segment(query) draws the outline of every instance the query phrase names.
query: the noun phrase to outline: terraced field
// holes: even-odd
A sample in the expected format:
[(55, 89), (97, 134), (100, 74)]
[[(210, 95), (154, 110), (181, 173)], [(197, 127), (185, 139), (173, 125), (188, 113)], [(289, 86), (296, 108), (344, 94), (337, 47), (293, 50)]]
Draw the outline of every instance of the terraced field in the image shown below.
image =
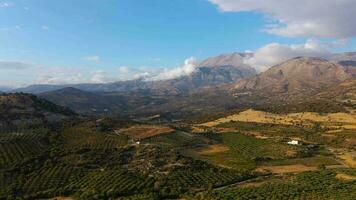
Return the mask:
[(154, 179), (136, 174), (123, 169), (117, 168), (118, 169), (102, 170), (96, 170), (88, 174), (77, 182), (73, 183), (73, 187), (77, 187), (80, 190), (84, 192), (84, 196), (91, 194), (85, 194), (85, 191), (96, 191), (100, 193), (107, 193), (108, 196), (118, 196), (130, 194), (141, 193), (144, 189), (149, 190), (153, 187)]
[(75, 127), (64, 130), (63, 136), (63, 139), (65, 143), (65, 147), (71, 149), (109, 149), (118, 148), (123, 146), (127, 144), (128, 140), (129, 140), (127, 136), (115, 134), (101, 133), (95, 132), (85, 127)]
[(224, 200), (237, 199), (245, 200), (260, 199), (283, 200), (288, 199), (306, 199), (310, 200), (319, 199), (341, 199), (352, 200), (356, 198), (356, 181), (343, 181), (337, 178), (337, 173), (333, 171), (319, 171), (317, 172), (308, 172), (302, 173), (293, 177), (288, 181), (288, 180), (281, 182), (268, 182), (251, 187), (239, 187), (226, 189), (217, 191), (212, 194), (207, 194), (203, 197), (206, 199), (220, 199)]
[(34, 133), (27, 134), (15, 132), (16, 133), (6, 133), (0, 135), (0, 168), (6, 167), (16, 163), (21, 162), (25, 160), (38, 155), (44, 151), (48, 148), (48, 141), (44, 137), (39, 134)]

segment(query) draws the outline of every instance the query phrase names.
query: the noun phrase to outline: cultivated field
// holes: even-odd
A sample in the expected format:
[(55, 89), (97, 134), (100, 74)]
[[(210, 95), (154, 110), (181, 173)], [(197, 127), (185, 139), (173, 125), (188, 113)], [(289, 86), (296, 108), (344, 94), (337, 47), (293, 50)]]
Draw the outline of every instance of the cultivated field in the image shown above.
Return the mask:
[(231, 122), (249, 122), (271, 124), (296, 125), (306, 127), (312, 127), (316, 123), (320, 123), (323, 127), (333, 129), (356, 129), (356, 115), (352, 114), (344, 113), (333, 113), (322, 115), (317, 113), (307, 112), (302, 113), (280, 114), (276, 114), (250, 109), (245, 111), (209, 122), (203, 123), (198, 126), (212, 127), (216, 126), (220, 124)]
[(120, 129), (115, 132), (129, 136), (135, 140), (140, 140), (148, 138), (159, 135), (171, 133), (175, 130), (167, 126), (149, 125), (136, 125), (128, 128)]

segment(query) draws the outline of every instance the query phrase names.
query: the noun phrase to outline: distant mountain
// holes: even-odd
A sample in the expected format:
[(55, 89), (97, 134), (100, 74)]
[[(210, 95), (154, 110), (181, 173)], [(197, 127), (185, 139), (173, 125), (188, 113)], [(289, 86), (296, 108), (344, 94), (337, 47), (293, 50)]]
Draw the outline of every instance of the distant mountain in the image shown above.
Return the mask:
[(12, 90), (13, 90), (13, 88), (5, 86), (0, 86), (0, 91), (4, 93), (5, 92)]
[(348, 73), (343, 66), (327, 60), (319, 58), (314, 58), (298, 57), (300, 58), (295, 58), (273, 67), (262, 73), (253, 77), (237, 82), (233, 89), (239, 90), (252, 91), (258, 91), (272, 93), (284, 93), (301, 95), (304, 94), (312, 94), (337, 84), (347, 79), (352, 78), (352, 74)]
[(50, 85), (44, 84), (42, 85), (31, 85), (26, 87), (14, 89), (15, 90), (11, 90), (12, 93), (17, 93), (21, 92), (24, 93), (28, 93), (37, 94), (49, 91), (57, 90), (62, 88), (66, 86), (56, 85)]
[(30, 94), (4, 94), (0, 95), (0, 126), (11, 125), (37, 125), (46, 123), (50, 123), (59, 122), (64, 119), (68, 117), (72, 117), (76, 115), (73, 111), (67, 108), (56, 105), (46, 100), (42, 99)]
[(224, 54), (214, 57), (212, 57), (208, 58), (200, 63), (199, 64), (198, 66), (201, 67), (214, 67), (229, 66), (233, 66), (238, 68), (243, 69), (254, 72), (254, 69), (245, 64), (244, 64), (243, 60), (247, 58), (249, 58), (253, 56), (253, 53), (232, 53), (230, 54)]
[(55, 103), (59, 105), (67, 107), (72, 109), (79, 113), (103, 113), (115, 110), (119, 110), (125, 106), (125, 104), (122, 99), (118, 96), (106, 96), (89, 92), (84, 91), (74, 88), (67, 87), (69, 88), (65, 88), (49, 92), (42, 93), (38, 95), (38, 96), (47, 100)]
[(32, 85), (27, 87), (14, 90), (11, 92), (21, 92), (37, 94), (47, 92), (53, 91), (69, 87), (80, 89), (80, 90), (90, 92), (142, 92), (153, 95), (178, 95), (191, 92), (196, 91), (202, 88), (221, 85), (234, 82), (256, 74), (256, 70), (242, 63), (242, 59), (249, 56), (249, 54), (243, 54), (235, 53), (233, 54), (227, 54), (209, 58), (200, 63), (197, 68), (196, 71), (189, 75), (179, 77), (174, 79), (154, 81), (146, 81), (141, 79), (103, 84), (82, 84), (60, 85)]
[(339, 62), (346, 61), (356, 61), (356, 52), (347, 52), (343, 53), (339, 53), (331, 55), (328, 59), (328, 60), (333, 61)]

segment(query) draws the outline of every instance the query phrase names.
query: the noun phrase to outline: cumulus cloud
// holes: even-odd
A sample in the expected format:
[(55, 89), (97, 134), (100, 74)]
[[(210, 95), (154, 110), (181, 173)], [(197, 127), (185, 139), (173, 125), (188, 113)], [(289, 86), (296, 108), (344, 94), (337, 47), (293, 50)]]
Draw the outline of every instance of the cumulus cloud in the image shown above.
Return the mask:
[(27, 69), (33, 67), (33, 65), (28, 63), (16, 61), (1, 61), (0, 59), (0, 70), (22, 70)]
[(356, 4), (354, 0), (207, 0), (218, 6), (221, 11), (226, 12), (243, 12), (250, 11), (264, 14), (273, 21), (265, 27), (265, 31), (279, 35), (291, 37), (322, 37), (345, 38), (356, 36), (356, 20), (353, 20), (356, 12)]
[(173, 69), (164, 69), (163, 71), (149, 79), (154, 80), (162, 80), (173, 79), (181, 76), (188, 75), (192, 74), (196, 69), (197, 63), (196, 59), (193, 57), (192, 57), (185, 60), (184, 65)]
[(96, 71), (95, 71), (91, 73), (91, 77), (90, 82), (93, 83), (106, 83), (116, 81), (115, 79), (106, 72), (102, 70), (98, 70)]
[(0, 2), (0, 8), (7, 8), (13, 6), (13, 3), (5, 2)]
[(308, 40), (305, 44), (293, 45), (284, 45), (276, 43), (272, 43), (264, 46), (260, 48), (255, 52), (253, 56), (244, 60), (244, 63), (254, 67), (257, 71), (261, 72), (266, 70), (270, 67), (292, 58), (300, 56), (317, 57), (326, 57), (331, 54), (325, 46), (313, 40)]
[(196, 62), (195, 58), (190, 58), (185, 60), (184, 64), (179, 67), (173, 68), (153, 67), (143, 66), (136, 68), (125, 66), (118, 67), (117, 70), (111, 71), (87, 68), (87, 67), (46, 66), (16, 61), (0, 61), (0, 70), (7, 70), (7, 73), (0, 73), (0, 84), (2, 84), (1, 79), (5, 80), (10, 72), (12, 77), (24, 77), (15, 81), (11, 85), (47, 84), (68, 84), (91, 83), (106, 83), (118, 81), (131, 80), (140, 79), (144, 81), (151, 81), (173, 79), (181, 76), (188, 75), (194, 72), (196, 68)]
[(91, 62), (97, 63), (101, 61), (101, 58), (99, 56), (93, 55), (95, 56), (88, 56), (81, 58), (86, 61)]

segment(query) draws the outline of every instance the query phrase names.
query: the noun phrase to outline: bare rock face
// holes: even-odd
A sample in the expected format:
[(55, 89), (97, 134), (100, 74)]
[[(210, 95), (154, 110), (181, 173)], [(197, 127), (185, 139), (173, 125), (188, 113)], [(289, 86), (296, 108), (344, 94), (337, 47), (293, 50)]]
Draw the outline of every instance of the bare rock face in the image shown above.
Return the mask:
[(283, 63), (273, 67), (262, 73), (253, 77), (240, 81), (235, 84), (234, 89), (239, 90), (254, 90), (285, 93), (313, 93), (325, 88), (335, 85), (347, 79), (352, 78), (352, 74), (347, 72), (344, 67), (334, 62), (332, 62), (319, 58), (299, 57), (287, 61)]

